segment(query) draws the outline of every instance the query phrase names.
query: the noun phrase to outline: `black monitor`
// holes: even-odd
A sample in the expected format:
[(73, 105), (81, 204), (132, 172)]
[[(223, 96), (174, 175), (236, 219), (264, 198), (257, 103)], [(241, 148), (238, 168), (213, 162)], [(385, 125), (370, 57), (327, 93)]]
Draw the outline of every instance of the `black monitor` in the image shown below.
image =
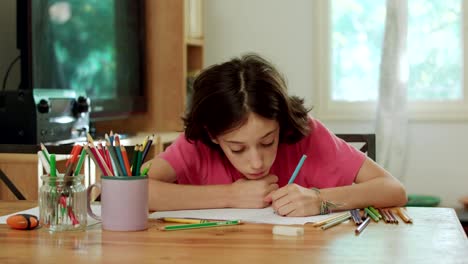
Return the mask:
[(91, 103), (90, 119), (94, 121), (122, 118), (132, 113), (143, 112), (147, 109), (144, 97), (144, 35), (144, 0), (17, 0), (17, 41), (21, 56), (21, 84), (20, 89), (30, 90), (39, 89), (71, 89), (79, 96), (89, 97)]

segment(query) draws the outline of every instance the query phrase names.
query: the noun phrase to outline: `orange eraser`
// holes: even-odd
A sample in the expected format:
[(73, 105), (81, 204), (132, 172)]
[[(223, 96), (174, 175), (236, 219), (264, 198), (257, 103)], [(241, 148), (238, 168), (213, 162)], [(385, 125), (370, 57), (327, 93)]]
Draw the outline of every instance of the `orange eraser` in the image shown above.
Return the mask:
[(17, 214), (11, 216), (7, 218), (7, 223), (11, 228), (15, 229), (26, 230), (30, 230), (35, 228), (38, 226), (39, 222), (37, 217), (33, 215), (27, 214)]

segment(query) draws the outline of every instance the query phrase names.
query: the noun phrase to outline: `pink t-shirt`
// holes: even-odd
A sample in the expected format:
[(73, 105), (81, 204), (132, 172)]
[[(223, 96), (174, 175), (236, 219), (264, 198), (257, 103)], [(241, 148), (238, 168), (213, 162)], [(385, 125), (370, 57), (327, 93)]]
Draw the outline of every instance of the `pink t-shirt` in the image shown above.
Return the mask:
[[(299, 185), (309, 188), (313, 187), (324, 188), (348, 185), (352, 184), (365, 159), (366, 155), (333, 134), (318, 120), (310, 119), (309, 123), (312, 132), (297, 143), (291, 144), (279, 144), (276, 158), (269, 172), (278, 176), (280, 187), (286, 185), (302, 155), (306, 153), (307, 157), (294, 182)], [(182, 133), (159, 157), (168, 162), (176, 172), (177, 182), (181, 184), (199, 185), (230, 184), (243, 176), (231, 164), (224, 154), (212, 149), (201, 142), (189, 143)]]

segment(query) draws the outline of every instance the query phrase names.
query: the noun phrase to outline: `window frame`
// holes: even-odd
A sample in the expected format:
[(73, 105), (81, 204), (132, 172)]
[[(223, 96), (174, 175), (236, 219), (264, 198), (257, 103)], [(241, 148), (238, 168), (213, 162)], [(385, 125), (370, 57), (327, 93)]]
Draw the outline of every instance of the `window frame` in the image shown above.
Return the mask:
[[(323, 120), (345, 120), (368, 121), (376, 119), (377, 101), (351, 102), (335, 101), (331, 100), (331, 72), (331, 31), (330, 0), (315, 0), (313, 3), (313, 20), (312, 33), (314, 37), (312, 78), (314, 105), (313, 111), (316, 116)], [(461, 80), (464, 99), (455, 101), (422, 101), (414, 102), (408, 101), (407, 106), (409, 120), (422, 121), (468, 121), (468, 77), (468, 67), (466, 67), (468, 60), (468, 33), (468, 19), (466, 15), (466, 10), (468, 10), (468, 0), (462, 0), (462, 18), (461, 33), (463, 51), (462, 52), (462, 73)]]

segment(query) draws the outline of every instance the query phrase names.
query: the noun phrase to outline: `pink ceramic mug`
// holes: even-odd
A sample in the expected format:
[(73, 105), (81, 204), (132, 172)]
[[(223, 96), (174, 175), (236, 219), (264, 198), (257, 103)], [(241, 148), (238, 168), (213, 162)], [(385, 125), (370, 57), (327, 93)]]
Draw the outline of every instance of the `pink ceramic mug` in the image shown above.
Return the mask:
[[(87, 201), (88, 210), (88, 214), (95, 219), (102, 221), (102, 229), (112, 231), (133, 231), (146, 230), (148, 227), (148, 176), (142, 176), (120, 177), (112, 176), (101, 176), (101, 184), (95, 183), (88, 187), (87, 192), (88, 197)], [(94, 214), (91, 209), (90, 202), (91, 191), (95, 187), (101, 189), (101, 217)]]

